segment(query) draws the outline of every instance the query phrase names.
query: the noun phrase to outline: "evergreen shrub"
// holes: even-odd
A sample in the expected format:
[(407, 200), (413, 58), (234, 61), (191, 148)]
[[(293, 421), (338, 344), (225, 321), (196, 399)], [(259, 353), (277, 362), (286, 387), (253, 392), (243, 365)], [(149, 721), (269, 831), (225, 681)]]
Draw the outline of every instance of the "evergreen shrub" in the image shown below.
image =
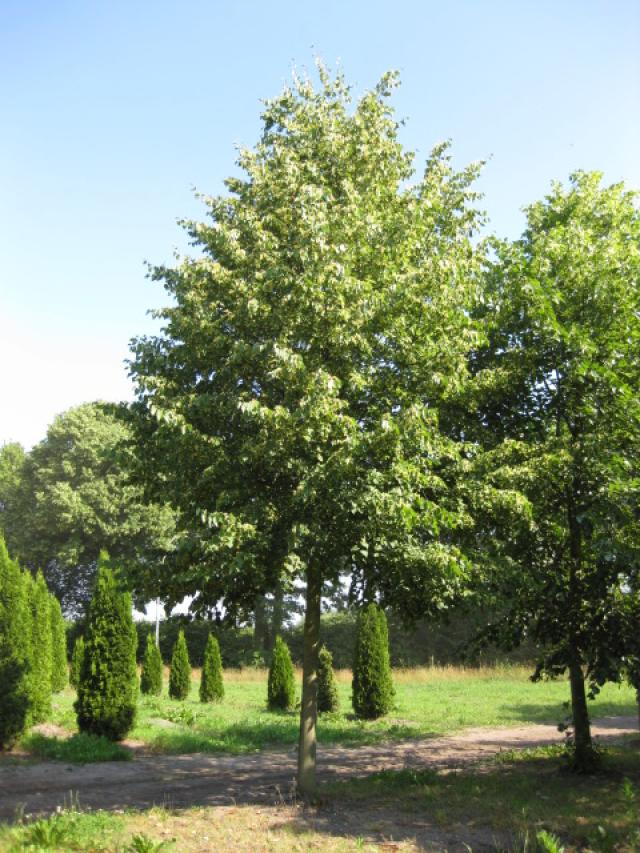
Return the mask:
[(180, 629), (173, 651), (171, 662), (169, 685), (169, 696), (174, 699), (183, 700), (187, 698), (189, 694), (191, 686), (191, 667), (184, 632)]
[(26, 576), (15, 562), (10, 559), (4, 542), (0, 535), (0, 749), (9, 749), (23, 733), (27, 726), (31, 708), (29, 644), (28, 627)]
[(50, 610), (52, 645), (52, 661), (51, 684), (53, 694), (62, 691), (67, 685), (69, 678), (67, 659), (66, 632), (66, 627), (60, 604), (55, 595), (50, 595)]
[(83, 636), (79, 635), (76, 640), (74, 645), (71, 663), (69, 679), (71, 685), (77, 690), (80, 680), (80, 676), (85, 650), (85, 645)]
[(334, 712), (338, 710), (339, 706), (339, 699), (337, 685), (333, 669), (333, 664), (331, 652), (323, 645), (319, 652), (319, 661), (317, 677), (317, 706), (319, 712)]
[(160, 651), (157, 646), (153, 634), (149, 633), (147, 637), (140, 681), (140, 689), (143, 694), (159, 696), (162, 692), (162, 668), (163, 666)]
[(137, 690), (136, 655), (137, 636), (132, 617), (131, 596), (119, 590), (113, 571), (108, 566), (108, 557), (101, 553), (99, 561), (94, 593), (88, 611), (84, 643), (85, 647), (81, 665), (77, 699), (74, 706), (77, 714), (78, 725), (81, 732), (102, 736), (114, 741), (123, 739), (134, 724), (136, 710)]
[(206, 645), (199, 693), (201, 702), (210, 702), (221, 701), (224, 696), (223, 674), (222, 663), (219, 644), (217, 638), (212, 634), (210, 634)]
[(353, 668), (352, 699), (355, 715), (361, 719), (376, 719), (388, 713), (393, 705), (394, 691), (391, 674), (387, 623), (385, 613), (374, 604), (369, 604), (359, 615)]
[(295, 705), (295, 682), (293, 666), (289, 649), (282, 637), (278, 635), (275, 640), (268, 677), (268, 709), (273, 710), (291, 710)]
[(31, 668), (30, 679), (31, 704), (29, 724), (44, 722), (50, 715), (52, 710), (52, 637), (50, 595), (43, 574), (39, 571), (35, 579), (25, 572), (28, 595), (28, 605)]

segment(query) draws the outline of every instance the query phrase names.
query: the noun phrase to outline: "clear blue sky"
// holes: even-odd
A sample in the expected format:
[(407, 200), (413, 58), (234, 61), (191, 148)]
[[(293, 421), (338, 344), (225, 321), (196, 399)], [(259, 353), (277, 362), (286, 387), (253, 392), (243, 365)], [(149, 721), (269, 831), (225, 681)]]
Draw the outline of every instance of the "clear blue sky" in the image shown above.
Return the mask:
[(452, 138), (457, 164), (490, 157), (481, 184), (494, 231), (514, 238), (522, 228), (521, 206), (544, 195), (552, 179), (564, 179), (576, 168), (603, 170), (608, 183), (624, 179), (630, 187), (640, 188), (640, 3), (636, 0), (507, 0), (321, 2), (163, 2), (159, 0), (0, 0), (0, 442), (13, 439), (28, 445), (42, 438), (54, 414), (86, 399), (119, 399), (131, 395), (123, 366), (130, 338), (153, 328), (145, 310), (164, 302), (161, 288), (145, 279), (144, 261), (161, 262), (186, 245), (175, 219), (200, 214), (191, 187), (210, 193), (221, 191), (222, 178), (234, 170), (234, 143), (252, 144), (258, 139), (260, 99), (277, 94), (294, 66), (312, 68), (314, 55), (342, 68), (357, 92), (372, 86), (386, 69), (399, 68), (404, 83), (394, 99), (399, 116), (408, 118), (403, 141), (424, 156), (439, 139)]

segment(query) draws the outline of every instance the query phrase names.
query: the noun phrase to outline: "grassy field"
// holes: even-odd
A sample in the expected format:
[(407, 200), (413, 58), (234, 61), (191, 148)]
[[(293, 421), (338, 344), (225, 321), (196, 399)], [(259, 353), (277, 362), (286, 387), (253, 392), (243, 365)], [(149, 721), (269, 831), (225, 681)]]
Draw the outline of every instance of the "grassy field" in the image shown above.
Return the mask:
[[(443, 668), (415, 669), (395, 672), (396, 706), (388, 716), (379, 720), (365, 722), (354, 719), (350, 702), (350, 672), (338, 672), (341, 708), (338, 713), (320, 716), (319, 739), (320, 743), (348, 746), (368, 745), (388, 740), (443, 734), (471, 726), (506, 726), (534, 722), (558, 722), (567, 714), (563, 704), (568, 699), (568, 685), (564, 680), (534, 684), (528, 680), (529, 671), (521, 666), (479, 669)], [(186, 702), (171, 701), (164, 692), (161, 698), (140, 698), (137, 722), (129, 737), (161, 753), (224, 752), (239, 754), (265, 749), (293, 746), (298, 734), (298, 713), (273, 713), (266, 710), (266, 671), (248, 670), (225, 672), (225, 700), (218, 705), (203, 705), (198, 700), (199, 673), (195, 670), (191, 695)], [(634, 693), (627, 686), (608, 685), (590, 706), (592, 717), (635, 713)], [(23, 742), (25, 749), (43, 757), (56, 757), (68, 760), (91, 760), (86, 754), (86, 746), (75, 739), (67, 745), (41, 735), (32, 735)], [(55, 697), (52, 722), (70, 731), (76, 730), (73, 708), (74, 692), (70, 689)], [(98, 759), (124, 757), (117, 749), (112, 756), (104, 756), (109, 746), (102, 743)]]

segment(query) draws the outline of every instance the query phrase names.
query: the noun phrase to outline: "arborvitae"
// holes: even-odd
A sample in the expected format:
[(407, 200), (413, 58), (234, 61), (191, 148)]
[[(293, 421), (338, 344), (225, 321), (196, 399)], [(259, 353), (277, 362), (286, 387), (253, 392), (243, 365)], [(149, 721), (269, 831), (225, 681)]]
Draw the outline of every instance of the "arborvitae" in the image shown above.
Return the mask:
[(10, 560), (3, 540), (0, 535), (0, 749), (10, 748), (24, 731), (27, 725), (31, 705), (30, 684), (30, 659), (29, 655), (27, 605), (25, 576), (14, 561)]
[(59, 601), (54, 595), (50, 595), (50, 609), (52, 644), (52, 668), (51, 679), (52, 691), (56, 693), (61, 691), (68, 685), (68, 676), (66, 630), (65, 623)]
[(191, 685), (191, 667), (189, 659), (188, 652), (183, 630), (180, 629), (172, 654), (169, 683), (169, 694), (171, 698), (182, 700), (186, 699), (189, 694)]
[(140, 689), (143, 694), (154, 695), (160, 695), (162, 692), (162, 674), (163, 667), (161, 655), (153, 635), (150, 632), (147, 637), (140, 682)]
[(52, 679), (52, 638), (50, 596), (43, 575), (39, 572), (35, 580), (31, 579), (27, 584), (29, 603), (30, 629), (31, 642), (30, 647), (31, 665), (30, 686), (32, 702), (30, 716), (30, 724), (44, 722), (51, 715)]
[(71, 663), (69, 679), (72, 686), (77, 689), (79, 684), (83, 660), (84, 659), (85, 647), (84, 639), (82, 635), (79, 635), (76, 640), (74, 646)]
[(359, 614), (353, 671), (352, 694), (353, 709), (360, 719), (375, 719), (388, 713), (392, 708), (394, 693), (391, 675), (388, 641), (388, 631), (385, 613), (374, 604), (370, 604)]
[(268, 677), (268, 706), (270, 710), (280, 709), (289, 710), (295, 706), (295, 683), (293, 666), (289, 649), (281, 637), (277, 636), (274, 645)]
[(99, 561), (94, 593), (89, 606), (85, 634), (85, 648), (81, 666), (77, 700), (75, 706), (80, 732), (102, 735), (112, 740), (121, 740), (132, 727), (135, 719), (137, 692), (136, 654), (137, 636), (132, 617), (131, 599), (129, 594), (119, 591), (114, 573), (108, 568), (108, 557), (101, 553)]
[(338, 710), (339, 706), (339, 701), (337, 685), (333, 669), (333, 665), (331, 652), (323, 645), (319, 652), (319, 661), (317, 677), (317, 703), (319, 712), (333, 712)]
[(205, 650), (199, 694), (201, 702), (213, 702), (222, 700), (224, 696), (223, 673), (222, 662), (218, 640), (214, 635), (209, 634)]

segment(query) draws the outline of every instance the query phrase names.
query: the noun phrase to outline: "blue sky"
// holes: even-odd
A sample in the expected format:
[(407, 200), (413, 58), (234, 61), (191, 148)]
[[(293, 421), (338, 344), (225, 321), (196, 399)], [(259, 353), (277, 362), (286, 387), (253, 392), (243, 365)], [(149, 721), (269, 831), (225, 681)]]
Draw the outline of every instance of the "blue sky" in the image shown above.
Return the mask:
[(386, 69), (399, 69), (403, 83), (394, 100), (399, 116), (407, 118), (402, 140), (423, 158), (437, 141), (451, 137), (457, 165), (490, 157), (480, 184), (493, 230), (504, 236), (517, 237), (522, 227), (521, 207), (545, 194), (552, 179), (564, 179), (576, 168), (602, 170), (608, 182), (622, 180), (640, 189), (640, 4), (635, 0), (554, 0), (492, 0), (324, 2), (168, 2), (144, 0), (0, 0), (0, 362), (0, 442), (17, 439), (28, 446), (41, 439), (55, 414), (86, 399), (123, 399), (131, 394), (123, 363), (130, 338), (154, 328), (145, 311), (164, 302), (163, 290), (145, 278), (144, 260), (163, 263), (186, 244), (175, 219), (201, 214), (191, 188), (212, 194), (222, 190), (221, 180), (234, 169), (235, 143), (253, 145), (259, 133), (260, 99), (277, 94), (294, 68), (312, 68), (315, 54), (334, 68), (338, 62), (357, 93), (373, 85)]

